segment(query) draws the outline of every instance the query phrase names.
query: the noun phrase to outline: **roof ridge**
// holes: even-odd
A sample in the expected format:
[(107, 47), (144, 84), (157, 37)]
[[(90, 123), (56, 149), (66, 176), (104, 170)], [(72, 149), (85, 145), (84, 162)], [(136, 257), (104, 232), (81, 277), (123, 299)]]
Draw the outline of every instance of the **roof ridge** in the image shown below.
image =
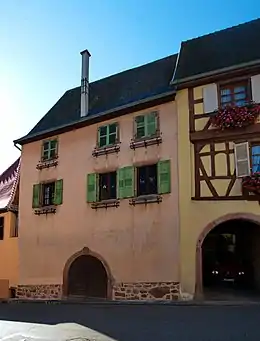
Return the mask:
[(251, 24), (257, 21), (260, 21), (260, 17), (257, 18), (252, 20), (237, 24), (237, 25), (232, 26), (222, 29), (217, 30), (213, 32), (212, 32), (199, 36), (190, 39), (184, 40), (186, 41), (181, 42), (181, 44), (184, 43), (199, 39), (206, 37), (215, 35), (221, 32), (227, 31), (235, 29), (239, 28), (238, 27), (246, 25)]

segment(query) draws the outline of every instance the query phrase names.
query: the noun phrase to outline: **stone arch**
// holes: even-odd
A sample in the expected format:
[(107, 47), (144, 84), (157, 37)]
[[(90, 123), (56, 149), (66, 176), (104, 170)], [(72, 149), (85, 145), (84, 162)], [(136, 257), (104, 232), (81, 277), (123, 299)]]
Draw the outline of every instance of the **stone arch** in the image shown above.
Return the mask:
[(84, 256), (92, 256), (92, 257), (97, 259), (103, 266), (106, 272), (107, 278), (107, 299), (112, 299), (112, 295), (113, 289), (114, 279), (108, 264), (103, 257), (99, 254), (91, 250), (87, 247), (84, 247), (83, 249), (75, 253), (66, 261), (63, 272), (63, 297), (68, 297), (69, 287), (69, 272), (70, 268), (74, 261), (76, 261), (79, 257)]
[(225, 222), (227, 222), (233, 220), (243, 220), (248, 221), (260, 226), (260, 215), (258, 215), (250, 213), (230, 213), (232, 214), (227, 214), (218, 218), (207, 224), (200, 234), (196, 245), (196, 269), (195, 290), (195, 294), (198, 298), (202, 295), (203, 291), (202, 278), (202, 245), (204, 241), (204, 240), (210, 231), (211, 231), (217, 226)]

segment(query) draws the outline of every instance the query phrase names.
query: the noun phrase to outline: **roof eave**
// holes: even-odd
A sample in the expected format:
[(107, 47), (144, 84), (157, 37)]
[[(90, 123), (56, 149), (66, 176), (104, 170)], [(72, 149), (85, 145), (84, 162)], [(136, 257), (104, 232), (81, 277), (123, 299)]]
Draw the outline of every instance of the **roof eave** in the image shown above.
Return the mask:
[(184, 84), (186, 85), (192, 82), (207, 78), (221, 74), (229, 72), (236, 71), (249, 67), (252, 67), (260, 65), (260, 59), (251, 62), (243, 63), (219, 69), (216, 70), (203, 73), (192, 76), (179, 79), (174, 79), (171, 81), (171, 85), (179, 85), (177, 86)]
[(57, 127), (53, 129), (46, 130), (40, 133), (33, 135), (29, 136), (25, 136), (12, 142), (15, 144), (23, 145), (30, 142), (36, 141), (40, 139), (44, 136), (56, 133), (60, 131), (64, 132), (83, 127), (92, 124), (91, 122), (95, 123), (96, 120), (103, 121), (105, 120), (107, 116), (113, 113), (117, 116), (125, 114), (122, 111), (129, 109), (134, 108), (140, 105), (144, 105), (150, 102), (152, 103), (157, 100), (162, 100), (175, 95), (177, 91), (174, 89), (167, 92), (157, 95), (153, 96), (137, 101), (111, 109), (102, 112), (95, 115), (87, 116), (82, 119), (75, 122)]

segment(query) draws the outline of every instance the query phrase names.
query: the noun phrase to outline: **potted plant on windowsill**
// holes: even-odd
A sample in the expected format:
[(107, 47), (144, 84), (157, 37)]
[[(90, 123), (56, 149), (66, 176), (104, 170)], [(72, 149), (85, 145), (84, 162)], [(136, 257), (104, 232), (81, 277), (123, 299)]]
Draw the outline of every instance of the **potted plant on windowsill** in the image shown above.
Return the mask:
[(212, 118), (212, 125), (219, 128), (223, 130), (226, 129), (239, 128), (246, 127), (252, 124), (254, 124), (257, 118), (260, 113), (260, 105), (253, 102), (250, 102), (243, 106), (227, 105), (229, 106), (222, 107), (217, 110)]
[(242, 188), (247, 191), (245, 192), (251, 193), (256, 195), (260, 195), (260, 172), (255, 172), (250, 175), (243, 178), (242, 181)]

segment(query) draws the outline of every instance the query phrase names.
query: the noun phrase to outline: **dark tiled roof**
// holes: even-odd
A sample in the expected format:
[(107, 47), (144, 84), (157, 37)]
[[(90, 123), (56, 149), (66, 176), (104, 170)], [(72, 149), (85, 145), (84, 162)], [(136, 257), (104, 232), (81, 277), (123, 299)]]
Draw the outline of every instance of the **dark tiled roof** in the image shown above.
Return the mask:
[[(139, 67), (134, 68), (106, 78), (90, 83), (89, 90), (89, 111), (88, 118), (94, 115), (102, 114), (102, 112), (112, 109), (154, 96), (173, 90), (170, 83), (176, 63), (177, 55), (175, 54)], [(59, 100), (28, 134), (25, 138), (53, 129), (82, 120), (80, 117), (80, 86), (66, 92)]]
[(260, 18), (252, 21), (229, 28), (187, 41), (182, 43), (178, 65), (175, 76), (175, 80), (179, 80), (185, 78), (190, 77), (204, 73), (210, 72), (224, 68), (254, 61), (260, 59)]
[(12, 200), (12, 198), (16, 189), (17, 181), (17, 176), (19, 176), (19, 172), (20, 158), (19, 158), (5, 171), (0, 175), (0, 209), (3, 209), (7, 207)]

